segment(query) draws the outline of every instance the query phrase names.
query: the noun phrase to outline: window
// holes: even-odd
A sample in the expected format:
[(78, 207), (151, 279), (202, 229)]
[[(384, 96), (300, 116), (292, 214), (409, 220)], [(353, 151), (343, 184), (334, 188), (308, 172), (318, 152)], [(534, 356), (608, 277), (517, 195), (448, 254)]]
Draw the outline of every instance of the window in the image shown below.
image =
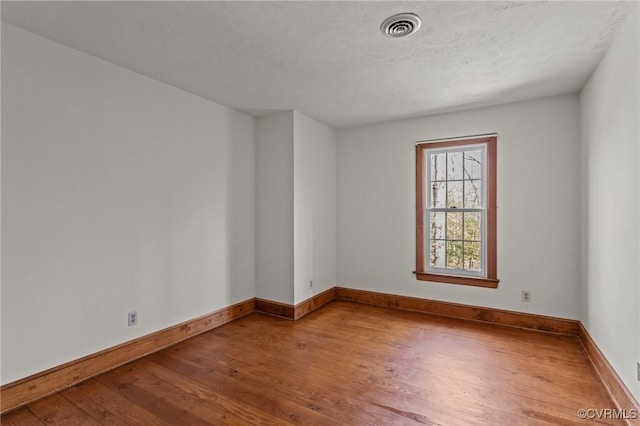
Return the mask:
[(416, 275), (419, 280), (497, 288), (496, 234), (496, 136), (473, 138), (417, 143), (416, 151)]

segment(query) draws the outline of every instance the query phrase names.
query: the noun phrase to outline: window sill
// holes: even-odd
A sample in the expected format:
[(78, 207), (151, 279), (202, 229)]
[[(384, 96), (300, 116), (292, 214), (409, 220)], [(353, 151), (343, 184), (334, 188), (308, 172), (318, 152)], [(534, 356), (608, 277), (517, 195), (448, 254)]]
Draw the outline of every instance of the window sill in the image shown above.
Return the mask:
[(498, 288), (499, 279), (489, 278), (484, 278), (461, 276), (434, 274), (423, 272), (419, 272), (413, 271), (417, 279), (423, 281), (427, 281), (451, 284), (456, 284), (474, 286), (489, 288)]

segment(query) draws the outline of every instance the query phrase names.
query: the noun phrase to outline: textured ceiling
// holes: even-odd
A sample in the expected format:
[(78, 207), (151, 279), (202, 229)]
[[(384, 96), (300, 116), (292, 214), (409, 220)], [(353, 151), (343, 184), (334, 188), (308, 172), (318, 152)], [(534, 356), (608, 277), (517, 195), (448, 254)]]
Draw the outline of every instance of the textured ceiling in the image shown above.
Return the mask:
[[(578, 91), (595, 67), (634, 3), (604, 2), (282, 2), (261, 1), (257, 2), (2, 2), (2, 20), (221, 104), (256, 115), (273, 110), (295, 109), (337, 128)], [(379, 33), (379, 24), (390, 15), (402, 12), (416, 12), (424, 22), (419, 32), (405, 39), (389, 39)]]

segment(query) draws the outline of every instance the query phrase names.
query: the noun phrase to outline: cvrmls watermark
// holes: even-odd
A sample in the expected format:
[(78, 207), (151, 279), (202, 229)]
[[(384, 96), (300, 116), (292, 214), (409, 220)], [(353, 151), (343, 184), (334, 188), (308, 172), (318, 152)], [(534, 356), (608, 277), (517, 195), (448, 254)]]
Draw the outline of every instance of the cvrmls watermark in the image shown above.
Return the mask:
[(582, 419), (640, 419), (640, 414), (637, 409), (629, 409), (595, 408), (581, 408), (577, 410), (577, 416)]

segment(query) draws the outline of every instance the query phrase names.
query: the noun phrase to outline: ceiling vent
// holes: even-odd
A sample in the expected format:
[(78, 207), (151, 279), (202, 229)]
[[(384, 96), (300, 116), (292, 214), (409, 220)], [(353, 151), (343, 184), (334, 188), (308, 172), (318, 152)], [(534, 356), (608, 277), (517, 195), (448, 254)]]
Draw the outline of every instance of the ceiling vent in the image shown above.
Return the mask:
[(417, 31), (421, 25), (421, 21), (418, 15), (411, 13), (401, 13), (387, 18), (382, 24), (380, 28), (382, 33), (389, 37), (398, 38), (407, 36)]

